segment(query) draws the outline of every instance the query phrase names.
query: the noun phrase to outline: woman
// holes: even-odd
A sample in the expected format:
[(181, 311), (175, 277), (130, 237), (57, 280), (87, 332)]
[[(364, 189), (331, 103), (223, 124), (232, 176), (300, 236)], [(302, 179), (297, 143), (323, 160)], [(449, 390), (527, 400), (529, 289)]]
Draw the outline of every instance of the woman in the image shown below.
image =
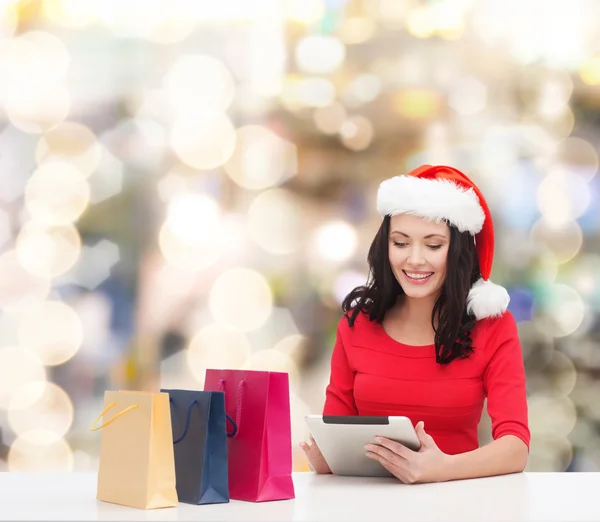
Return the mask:
[[(352, 290), (343, 303), (344, 316), (339, 324), (331, 364), (331, 375), (323, 413), (329, 415), (393, 415), (410, 417), (422, 445), (418, 453), (384, 437), (376, 445), (368, 444), (365, 449), (367, 456), (378, 461), (404, 483), (431, 482), (489, 476), (523, 471), (527, 463), (530, 435), (528, 427), (525, 376), (522, 353), (514, 319), (507, 309), (509, 298), (505, 289), (489, 281), (494, 249), (494, 231), (489, 209), (479, 189), (462, 173), (450, 167), (426, 165), (406, 175), (384, 181), (378, 190), (377, 205), (383, 221), (369, 251), (370, 278), (366, 285)], [(493, 442), (479, 448), (477, 430), (485, 398), (491, 419)], [(329, 468), (313, 439), (310, 444), (301, 443), (311, 466), (317, 473), (330, 473)]]

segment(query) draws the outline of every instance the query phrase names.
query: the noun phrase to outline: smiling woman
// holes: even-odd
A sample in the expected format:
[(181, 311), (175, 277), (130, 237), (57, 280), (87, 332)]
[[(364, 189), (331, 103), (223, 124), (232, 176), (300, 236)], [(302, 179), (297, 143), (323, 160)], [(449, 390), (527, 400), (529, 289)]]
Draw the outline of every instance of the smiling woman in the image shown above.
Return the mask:
[[(505, 289), (490, 282), (494, 245), (493, 225), (485, 199), (469, 178), (454, 168), (425, 166), (408, 174), (382, 182), (378, 195), (378, 209), (383, 219), (368, 253), (370, 276), (366, 283), (350, 292), (343, 304), (344, 316), (339, 323), (324, 411), (324, 415), (405, 416), (413, 420), (422, 448), (416, 452), (383, 438), (375, 445), (366, 446), (367, 455), (378, 461), (404, 482), (423, 482), (492, 475), (522, 471), (526, 465), (530, 436), (528, 425), (524, 366), (515, 320), (507, 310), (508, 295)], [(485, 398), (492, 423), (493, 442), (481, 448), (478, 443), (478, 426)], [(327, 473), (329, 469), (315, 442), (302, 445), (315, 471)]]

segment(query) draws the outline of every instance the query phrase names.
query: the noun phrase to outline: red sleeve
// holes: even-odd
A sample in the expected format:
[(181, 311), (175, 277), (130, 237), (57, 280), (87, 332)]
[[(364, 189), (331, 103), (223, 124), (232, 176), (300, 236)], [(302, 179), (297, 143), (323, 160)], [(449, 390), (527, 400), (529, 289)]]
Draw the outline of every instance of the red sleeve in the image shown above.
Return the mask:
[(333, 351), (331, 362), (330, 382), (326, 389), (326, 398), (323, 413), (325, 415), (358, 415), (354, 397), (354, 384), (355, 372), (351, 369), (349, 365), (343, 338), (342, 331), (349, 328), (346, 318), (342, 318), (337, 328), (336, 341)]
[(515, 320), (510, 312), (506, 312), (490, 329), (488, 341), (492, 354), (484, 373), (484, 383), (487, 399), (487, 409), (492, 422), (492, 435), (494, 440), (506, 435), (513, 435), (521, 439), (529, 449), (530, 433), (528, 426), (528, 412), (526, 396), (526, 381), (522, 351)]

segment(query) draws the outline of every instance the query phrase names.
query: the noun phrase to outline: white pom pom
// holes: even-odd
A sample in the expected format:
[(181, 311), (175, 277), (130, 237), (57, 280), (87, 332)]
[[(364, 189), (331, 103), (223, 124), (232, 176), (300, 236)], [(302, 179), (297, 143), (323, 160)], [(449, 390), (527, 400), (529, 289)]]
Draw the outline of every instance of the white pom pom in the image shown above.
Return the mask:
[(486, 281), (481, 278), (472, 286), (467, 299), (467, 308), (468, 312), (474, 315), (477, 320), (492, 317), (501, 316), (507, 309), (510, 299), (508, 293), (504, 287), (495, 284), (488, 280)]

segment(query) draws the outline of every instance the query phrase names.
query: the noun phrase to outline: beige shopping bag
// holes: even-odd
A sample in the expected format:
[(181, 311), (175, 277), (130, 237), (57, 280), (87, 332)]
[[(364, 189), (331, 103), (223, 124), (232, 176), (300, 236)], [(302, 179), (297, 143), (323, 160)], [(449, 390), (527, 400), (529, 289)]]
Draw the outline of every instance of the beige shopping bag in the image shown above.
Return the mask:
[[(106, 391), (104, 401), (105, 408), (92, 426), (92, 431), (102, 430), (97, 491), (97, 499), (108, 502), (144, 509), (171, 507), (178, 504), (169, 399), (168, 393), (156, 393), (129, 391)], [(104, 424), (95, 427), (101, 417)]]

